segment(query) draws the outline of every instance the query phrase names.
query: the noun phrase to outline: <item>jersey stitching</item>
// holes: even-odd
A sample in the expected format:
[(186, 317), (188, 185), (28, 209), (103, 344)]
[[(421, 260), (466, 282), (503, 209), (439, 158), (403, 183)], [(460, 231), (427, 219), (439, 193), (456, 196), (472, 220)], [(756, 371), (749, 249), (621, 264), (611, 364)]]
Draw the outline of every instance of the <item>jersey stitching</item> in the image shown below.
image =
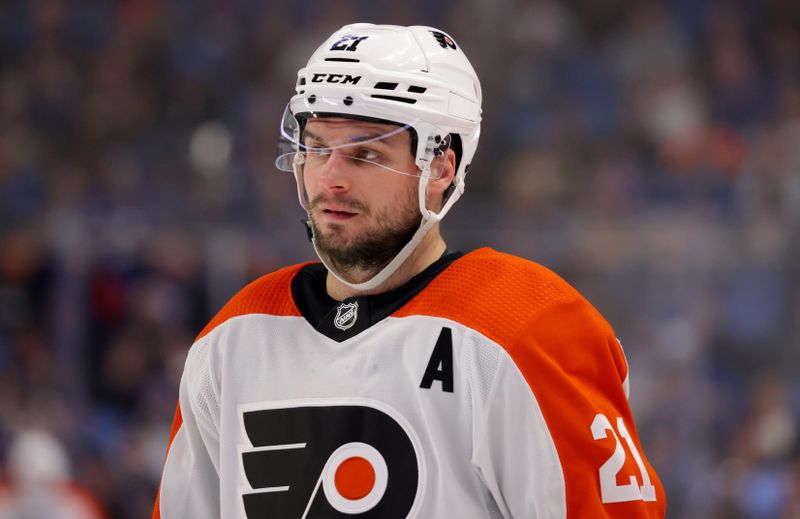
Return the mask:
[[(219, 406), (219, 392), (217, 386), (216, 379), (210, 365), (210, 358), (213, 352), (208, 350), (203, 357), (194, 361), (199, 365), (193, 371), (193, 376), (191, 380), (189, 397), (193, 413), (199, 424), (202, 420), (204, 426), (215, 435), (217, 440), (219, 440), (219, 426), (209, 422), (212, 417), (207, 416), (207, 413), (203, 411), (199, 401), (202, 391), (203, 377), (207, 374), (212, 389)], [(200, 355), (199, 350), (195, 349), (193, 355), (194, 356)], [(219, 416), (216, 421), (219, 422)]]
[[(491, 340), (492, 344), (501, 349), (505, 356), (501, 358), (496, 369), (496, 377), (491, 388), (490, 395), (487, 399), (487, 408), (500, 384), (499, 379), (502, 372), (518, 378), (518, 382), (527, 387), (531, 398), (535, 404), (538, 417), (537, 421), (542, 425), (551, 450), (548, 455), (555, 453), (555, 458), (560, 468), (561, 484), (564, 499), (563, 503), (566, 509), (567, 482), (563, 465), (560, 455), (544, 412), (529, 380), (521, 370), (509, 351)], [(483, 445), (489, 429), (485, 415), (480, 425), (482, 434), (479, 444), (479, 450)], [(510, 512), (504, 496), (499, 496), (502, 501), (494, 500), (506, 511)], [(473, 452), (473, 462), (477, 459), (478, 451)]]
[[(495, 377), (492, 382), (492, 386), (486, 399), (487, 404), (483, 407), (488, 407), (492, 401), (495, 393), (496, 393), (499, 379), (504, 365), (503, 358), (502, 356), (500, 361), (495, 369)], [(476, 460), (483, 441), (486, 436), (488, 428), (486, 426), (485, 409), (482, 409), (483, 417), (479, 425), (481, 433), (480, 438), (476, 438), (476, 449), (472, 454), (473, 465)], [(500, 348), (507, 357), (509, 357), (508, 352), (498, 344), (496, 347)], [(494, 341), (490, 341), (495, 345)], [(513, 358), (509, 360), (513, 362)]]

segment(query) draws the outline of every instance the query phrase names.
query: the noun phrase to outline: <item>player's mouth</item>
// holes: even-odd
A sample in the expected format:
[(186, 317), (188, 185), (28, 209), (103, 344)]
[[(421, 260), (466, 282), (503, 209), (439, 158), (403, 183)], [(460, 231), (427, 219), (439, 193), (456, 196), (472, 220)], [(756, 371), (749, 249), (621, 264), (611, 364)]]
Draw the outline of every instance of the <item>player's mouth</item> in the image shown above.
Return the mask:
[(333, 206), (324, 206), (320, 208), (322, 214), (324, 218), (334, 221), (345, 221), (354, 218), (359, 214), (357, 212), (349, 210), (345, 208)]

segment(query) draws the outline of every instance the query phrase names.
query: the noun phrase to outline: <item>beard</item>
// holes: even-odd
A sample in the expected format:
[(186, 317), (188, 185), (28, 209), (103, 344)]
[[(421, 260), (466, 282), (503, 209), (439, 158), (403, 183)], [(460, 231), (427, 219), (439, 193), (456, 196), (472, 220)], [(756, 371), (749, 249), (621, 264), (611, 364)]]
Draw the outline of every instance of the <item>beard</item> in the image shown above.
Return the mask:
[[(399, 213), (393, 216), (385, 209), (375, 214), (363, 203), (343, 197), (326, 197), (319, 195), (311, 202), (309, 211), (312, 229), (318, 252), (327, 259), (332, 266), (341, 273), (373, 274), (378, 272), (389, 263), (412, 238), (419, 227), (422, 219), (418, 206), (415, 191), (409, 191), (408, 196), (402, 201)], [(314, 210), (319, 204), (334, 201), (360, 213), (359, 217), (372, 219), (374, 224), (349, 240), (344, 238), (345, 224), (329, 223), (327, 233), (323, 232), (314, 218)]]

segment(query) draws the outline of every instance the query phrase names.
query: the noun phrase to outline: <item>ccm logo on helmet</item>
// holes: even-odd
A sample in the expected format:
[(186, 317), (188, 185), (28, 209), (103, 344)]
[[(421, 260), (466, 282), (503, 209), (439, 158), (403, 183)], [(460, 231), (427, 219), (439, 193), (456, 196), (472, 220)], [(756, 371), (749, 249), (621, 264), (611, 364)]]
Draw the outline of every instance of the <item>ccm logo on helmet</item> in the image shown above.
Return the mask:
[(316, 73), (312, 76), (311, 82), (316, 83), (323, 83), (321, 82), (344, 84), (357, 84), (363, 76), (354, 76), (347, 74), (338, 74)]
[(240, 482), (244, 512), (247, 518), (276, 517), (291, 519), (305, 517), (340, 517), (344, 514), (368, 513), (368, 517), (405, 518), (411, 511), (418, 493), (419, 475), (417, 451), (407, 431), (390, 413), (368, 405), (304, 405), (310, 401), (302, 401), (298, 406), (266, 409), (251, 405), (240, 407), (240, 417), (245, 444), (240, 447), (243, 478)]

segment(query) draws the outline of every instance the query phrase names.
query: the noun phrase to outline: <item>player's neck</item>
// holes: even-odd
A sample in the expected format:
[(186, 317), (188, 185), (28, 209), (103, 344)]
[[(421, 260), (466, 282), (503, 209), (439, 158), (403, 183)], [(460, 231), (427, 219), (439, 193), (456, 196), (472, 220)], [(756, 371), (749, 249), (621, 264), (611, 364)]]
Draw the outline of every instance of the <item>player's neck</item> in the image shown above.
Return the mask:
[[(340, 301), (349, 297), (379, 294), (396, 288), (404, 284), (440, 258), (446, 250), (447, 246), (440, 234), (438, 225), (430, 230), (405, 262), (383, 283), (372, 289), (364, 291), (358, 291), (343, 283), (329, 272), (326, 279), (326, 290), (333, 299)], [(371, 272), (350, 272), (351, 276), (356, 279), (367, 280), (377, 273)]]

